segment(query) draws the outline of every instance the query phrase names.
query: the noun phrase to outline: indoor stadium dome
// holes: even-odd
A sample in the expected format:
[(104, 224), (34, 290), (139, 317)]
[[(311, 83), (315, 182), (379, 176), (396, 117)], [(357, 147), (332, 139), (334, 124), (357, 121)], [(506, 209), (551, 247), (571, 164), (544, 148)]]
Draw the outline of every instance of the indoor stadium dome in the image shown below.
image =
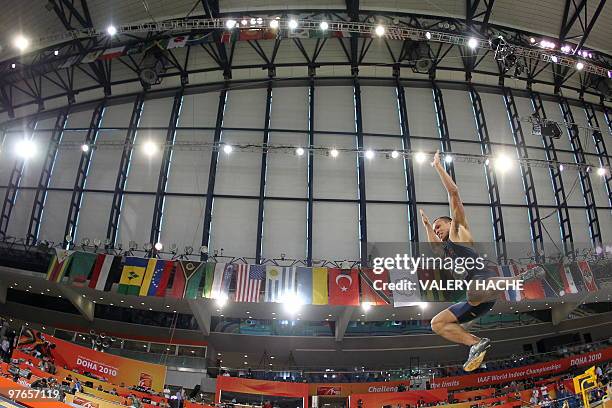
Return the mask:
[(612, 146), (612, 6), (604, 0), (427, 0), (287, 0), (3, 0), (0, 27), (0, 406), (36, 408), (193, 408), (234, 407), (425, 408), (612, 407), (612, 302), (612, 170), (608, 148)]

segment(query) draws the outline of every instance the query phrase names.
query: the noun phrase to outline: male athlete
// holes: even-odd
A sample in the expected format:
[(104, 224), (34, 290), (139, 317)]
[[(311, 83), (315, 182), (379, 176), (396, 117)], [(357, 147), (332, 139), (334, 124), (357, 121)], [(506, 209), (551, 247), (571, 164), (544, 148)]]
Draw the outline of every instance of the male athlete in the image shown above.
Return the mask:
[[(437, 151), (431, 164), (437, 172), (448, 193), (450, 209), (452, 217), (442, 216), (435, 219), (432, 225), (423, 210), (420, 209), (423, 224), (426, 230), (428, 240), (432, 245), (432, 249), (445, 257), (460, 258), (471, 258), (476, 259), (479, 255), (472, 247), (474, 242), (457, 186), (441, 164), (439, 151)], [(455, 304), (437, 314), (431, 321), (432, 331), (450, 341), (470, 346), (469, 356), (462, 368), (466, 371), (472, 371), (480, 367), (487, 351), (490, 347), (490, 338), (480, 338), (466, 331), (461, 325), (482, 316), (491, 310), (499, 293), (498, 291), (484, 290), (476, 290), (472, 288), (467, 293), (467, 301)], [(465, 280), (486, 280), (525, 281), (541, 277), (540, 271), (529, 270), (515, 277), (492, 277), (493, 271), (475, 268), (466, 272)]]

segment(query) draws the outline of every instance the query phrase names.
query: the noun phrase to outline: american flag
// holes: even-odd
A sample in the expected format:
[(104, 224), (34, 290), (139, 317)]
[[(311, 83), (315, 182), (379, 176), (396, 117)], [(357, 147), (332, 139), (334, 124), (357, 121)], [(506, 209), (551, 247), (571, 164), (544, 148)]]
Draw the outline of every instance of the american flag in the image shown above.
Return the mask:
[(261, 265), (251, 265), (241, 264), (237, 266), (237, 284), (235, 301), (240, 302), (259, 302), (259, 295), (262, 282), (265, 276), (265, 267)]

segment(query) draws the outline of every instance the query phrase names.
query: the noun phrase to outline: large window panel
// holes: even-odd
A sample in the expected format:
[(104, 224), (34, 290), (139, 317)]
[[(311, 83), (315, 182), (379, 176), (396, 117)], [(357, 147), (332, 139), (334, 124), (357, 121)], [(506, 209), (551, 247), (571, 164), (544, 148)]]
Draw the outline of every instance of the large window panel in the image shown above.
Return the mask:
[[(478, 206), (466, 206), (465, 209), (466, 216), (469, 224), (470, 231), (475, 242), (490, 243), (494, 241), (493, 226), (490, 207)], [(504, 214), (504, 210), (502, 210), (502, 214)]]
[(596, 171), (591, 172), (591, 179), (594, 197), (596, 206), (600, 208), (610, 208), (610, 203), (607, 189), (604, 177), (597, 175)]
[(413, 159), (413, 164), (415, 183), (416, 197), (417, 201), (424, 202), (433, 202), (448, 203), (448, 195), (441, 182), (438, 173), (429, 165), (433, 158), (433, 152), (440, 148), (439, 142), (431, 140), (412, 139), (412, 148), (414, 152), (426, 152), (426, 159), (422, 164)]
[[(535, 187), (536, 189), (538, 204), (541, 205), (556, 205), (556, 202), (550, 174), (550, 169), (547, 167), (532, 166), (531, 168)], [(546, 160), (546, 154), (544, 150), (534, 149), (529, 149), (528, 152), (530, 159)], [(565, 189), (569, 187), (564, 185)]]
[(436, 115), (433, 100), (433, 92), (431, 88), (410, 88), (406, 87), (405, 90), (408, 121), (410, 129), (410, 134), (414, 136), (439, 138)]
[[(25, 162), (25, 164), (20, 184), (21, 187), (34, 187), (38, 186), (42, 169), (49, 146), (49, 141), (51, 136), (51, 132), (45, 131), (38, 132), (35, 132), (33, 140), (37, 147), (37, 152), (35, 156)], [(12, 152), (6, 152), (10, 154)]]
[[(16, 202), (13, 208), (7, 230), (7, 235), (19, 238), (25, 238), (27, 234), (31, 215), (32, 207), (36, 193), (36, 190), (30, 189), (20, 189), (18, 192)], [(4, 195), (0, 199), (4, 200)]]
[(75, 242), (79, 243), (84, 238), (105, 240), (106, 236), (109, 218), (112, 205), (113, 193), (95, 193), (89, 192), (84, 194), (80, 210)]
[(306, 255), (306, 218), (307, 214), (306, 207), (306, 202), (298, 202), (271, 200), (265, 200), (265, 206), (262, 251), (263, 258), (278, 258), (283, 253), (287, 258), (300, 259), (304, 259)]
[(130, 240), (134, 240), (142, 249), (144, 243), (149, 242), (150, 238), (151, 227), (155, 201), (154, 195), (132, 194), (126, 194), (123, 200), (123, 204), (120, 218), (117, 243), (122, 243), (126, 248)]
[[(323, 154), (315, 154), (314, 159), (314, 198), (332, 198), (357, 199), (357, 157), (355, 153), (340, 151), (336, 158)], [(341, 148), (356, 149), (356, 137), (351, 135), (336, 135), (318, 134), (316, 137), (317, 145), (326, 147), (330, 149), (334, 148), (343, 149)]]
[(233, 89), (228, 92), (223, 122), (223, 127), (233, 127), (254, 128), (263, 129), (265, 122), (265, 116), (267, 91), (264, 87), (259, 89)]
[(275, 129), (284, 129), (307, 130), (308, 126), (309, 96), (309, 88), (301, 87), (275, 87), (272, 94), (271, 127)]
[(349, 203), (314, 202), (313, 235), (313, 260), (340, 260), (344, 259), (351, 260), (359, 260), (359, 224), (357, 220), (359, 219), (359, 209), (357, 204)]
[[(486, 180), (484, 164), (480, 164), (467, 162), (455, 162), (454, 166), (457, 184), (464, 202), (477, 203), (489, 203), (488, 185)], [(452, 148), (453, 152), (467, 154), (481, 154), (480, 148), (479, 144), (470, 143), (452, 142)]]
[(572, 233), (574, 242), (578, 247), (582, 248), (591, 246), (590, 244), (591, 240), (590, 235), (590, 231), (588, 225), (588, 220), (586, 210), (582, 209), (570, 209), (569, 212), (572, 225)]
[[(89, 173), (86, 186), (89, 189), (95, 189), (114, 190), (121, 160), (122, 150), (105, 145), (112, 143), (123, 144), (125, 140), (126, 134), (125, 130), (114, 131), (108, 130), (101, 130), (98, 134), (97, 142), (100, 146), (93, 150), (90, 164)], [(134, 151), (131, 156), (134, 157), (143, 153)]]
[[(407, 200), (406, 189), (406, 182), (404, 166), (404, 160), (400, 157), (395, 159), (391, 158), (387, 158), (382, 154), (378, 154), (372, 159), (364, 158), (365, 168), (366, 196), (368, 200)], [(402, 146), (401, 138), (380, 137), (372, 136), (364, 136), (364, 145), (365, 149), (389, 149), (400, 150)]]
[(474, 114), (470, 98), (469, 92), (461, 90), (442, 89), (450, 136), (451, 139), (472, 140), (479, 140), (475, 126)]
[(531, 233), (527, 208), (505, 207), (503, 208), (504, 226), (504, 230), (506, 238), (506, 242), (516, 243), (529, 244), (526, 248), (531, 248)]
[(102, 127), (110, 128), (115, 127), (127, 127), (129, 124), (133, 110), (134, 102), (133, 102), (109, 106), (105, 109), (101, 124)]
[[(490, 139), (493, 142), (514, 144), (514, 139), (510, 125), (508, 115), (504, 101), (503, 96), (499, 94), (480, 92), (480, 95), (488, 127)], [(522, 122), (522, 127), (524, 132), (529, 131)]]
[[(166, 135), (165, 131), (157, 130), (139, 130), (136, 139), (128, 174), (126, 186), (126, 190), (142, 192), (143, 191), (156, 192), (159, 175)], [(150, 142), (156, 146), (156, 151), (151, 155), (145, 152), (144, 145)]]
[[(298, 156), (292, 152), (270, 150), (267, 155), (266, 196), (279, 197), (307, 197), (308, 159), (308, 151), (306, 148), (304, 155)], [(271, 133), (269, 141), (271, 145), (285, 145), (306, 147), (308, 143), (308, 135), (304, 134), (284, 133)]]
[(219, 92), (210, 92), (184, 96), (181, 113), (178, 123), (178, 127), (214, 127), (216, 123), (216, 119), (219, 100)]
[(174, 98), (162, 98), (158, 99), (148, 99), (144, 101), (143, 110), (141, 114), (139, 126), (142, 127), (167, 127), (170, 119)]
[(68, 191), (48, 191), (39, 234), (39, 239), (44, 240), (48, 240), (55, 243), (61, 243), (64, 239), (64, 234), (72, 192)]
[[(573, 166), (568, 166), (561, 174), (563, 180), (566, 193), (566, 197), (568, 205), (573, 206), (584, 206), (585, 203), (577, 168)], [(572, 153), (558, 153), (558, 160), (562, 162), (575, 163)], [(590, 174), (591, 179), (593, 182), (593, 173)]]
[(399, 115), (398, 106), (397, 92), (395, 87), (385, 86), (361, 86), (362, 104), (362, 112), (363, 130), (367, 133), (380, 133), (400, 135)]
[[(66, 128), (89, 128), (91, 121), (93, 113), (93, 109), (87, 109), (77, 112), (73, 112), (69, 114), (66, 122)], [(53, 125), (50, 125), (49, 128), (53, 128)]]
[(188, 197), (166, 196), (164, 205), (164, 209), (162, 222), (161, 241), (167, 251), (171, 244), (176, 244), (178, 248), (178, 252), (182, 253), (187, 245), (194, 248), (194, 253), (197, 253), (202, 241), (202, 231), (205, 205), (206, 199), (202, 197)]
[[(560, 126), (562, 133), (560, 139), (555, 139), (554, 142), (556, 148), (559, 149), (572, 151), (571, 142), (570, 144), (569, 137), (567, 128), (565, 125), (560, 107), (558, 103), (546, 100), (543, 100), (543, 105), (548, 119), (557, 122)], [(576, 108), (572, 107), (572, 113), (576, 114), (575, 113)], [(577, 115), (575, 115), (575, 121)]]
[[(11, 172), (18, 158), (16, 152), (16, 144), (22, 139), (23, 135), (16, 132), (6, 132), (4, 143), (0, 145), (0, 185), (7, 186), (10, 180)], [(33, 160), (40, 160), (40, 150), (37, 157), (33, 158)]]
[(369, 203), (367, 206), (367, 217), (368, 239), (369, 243), (391, 242), (398, 243), (404, 243), (409, 241), (408, 213), (408, 209), (407, 205), (397, 204), (375, 204)]
[[(252, 151), (240, 151), (236, 148), (229, 155), (221, 149), (217, 166), (216, 182), (215, 187), (215, 194), (250, 195), (259, 195), (262, 153), (260, 149), (256, 149)], [(263, 132), (241, 131), (224, 131), (221, 140), (224, 143), (233, 145), (240, 144), (261, 144), (263, 137)]]
[(354, 94), (353, 87), (347, 86), (319, 86), (315, 88), (315, 104), (314, 129), (318, 131), (330, 131), (355, 132), (355, 123)]
[[(570, 105), (571, 111), (572, 111), (575, 123), (578, 125), (578, 129), (579, 135), (584, 153), (587, 153), (597, 155), (597, 150), (594, 143), (593, 136), (593, 131), (589, 129), (589, 126), (585, 111), (582, 106), (578, 107)], [(598, 159), (594, 157), (588, 157), (587, 155), (586, 160), (599, 165)], [(611, 143), (608, 140), (608, 144)], [(606, 139), (609, 140), (611, 139), (609, 138)]]
[(84, 154), (79, 147), (85, 140), (85, 132), (66, 132), (63, 137), (56, 156), (51, 177), (50, 186), (58, 188), (68, 188), (73, 189), (77, 172), (82, 155)]
[(213, 214), (211, 235), (209, 249), (211, 251), (217, 250), (219, 251), (223, 250), (223, 254), (230, 256), (239, 256), (254, 257), (256, 248), (257, 226), (258, 200), (215, 198), (213, 205)]
[(612, 213), (609, 208), (598, 208), (597, 212), (600, 225), (600, 229), (602, 236), (602, 241), (605, 243), (612, 243)]
[[(167, 192), (205, 194), (207, 190), (208, 179), (209, 175), (212, 150), (211, 146), (203, 150), (197, 149), (190, 150), (187, 146), (173, 149), (167, 188)], [(190, 144), (197, 143), (206, 143), (212, 146), (214, 138), (213, 131), (199, 131), (177, 130), (175, 140), (176, 143)]]
[[(517, 204), (526, 205), (526, 198), (521, 171), (518, 159), (518, 153), (514, 147), (509, 147), (494, 145), (492, 147), (493, 159), (491, 162), (496, 173), (501, 202), (504, 204)], [(495, 157), (503, 156), (508, 157), (511, 161), (511, 166), (504, 171), (495, 169)], [(536, 194), (538, 193), (536, 189)]]

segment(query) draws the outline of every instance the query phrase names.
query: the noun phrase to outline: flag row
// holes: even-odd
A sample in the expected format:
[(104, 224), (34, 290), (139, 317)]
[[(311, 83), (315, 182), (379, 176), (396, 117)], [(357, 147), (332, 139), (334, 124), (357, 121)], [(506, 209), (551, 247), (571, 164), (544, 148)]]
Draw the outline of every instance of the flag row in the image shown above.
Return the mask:
[[(465, 292), (460, 290), (451, 291), (439, 290), (424, 284), (430, 281), (447, 281), (453, 278), (450, 272), (443, 270), (423, 269), (414, 274), (399, 270), (383, 271), (382, 275), (374, 273), (372, 269), (344, 269), (336, 268), (223, 263), (122, 256), (56, 249), (47, 272), (47, 279), (104, 291), (112, 291), (127, 295), (165, 297), (195, 299), (200, 298), (225, 298), (240, 302), (275, 302), (296, 301), (303, 304), (355, 306), (361, 304), (405, 306), (417, 302), (455, 302), (465, 299)], [(508, 290), (502, 294), (507, 301), (514, 301), (556, 298), (575, 293), (597, 291), (611, 264), (593, 264), (586, 261), (578, 261), (571, 263), (556, 263), (520, 266), (516, 264), (493, 266), (490, 271), (500, 277), (512, 277), (520, 275), (525, 269), (540, 268), (539, 279), (526, 282), (522, 291)]]

